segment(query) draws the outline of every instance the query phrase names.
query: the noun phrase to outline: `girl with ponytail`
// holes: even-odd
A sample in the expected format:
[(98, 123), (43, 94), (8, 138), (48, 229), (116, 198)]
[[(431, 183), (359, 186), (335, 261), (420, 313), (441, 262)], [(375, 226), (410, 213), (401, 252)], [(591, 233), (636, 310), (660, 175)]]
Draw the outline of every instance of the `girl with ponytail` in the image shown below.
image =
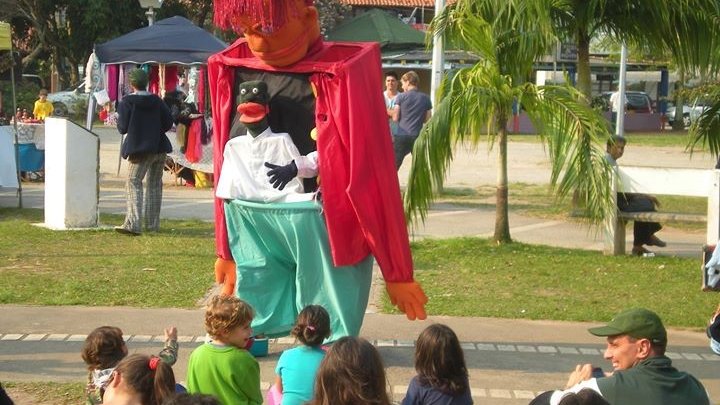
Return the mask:
[(268, 402), (285, 405), (296, 405), (303, 404), (312, 398), (316, 374), (320, 364), (326, 353), (321, 346), (324, 340), (330, 336), (330, 319), (327, 311), (321, 305), (308, 305), (300, 312), (291, 333), (302, 345), (283, 352), (279, 359), (276, 369), (277, 378), (275, 384), (276, 395), (282, 393), (281, 403), (278, 397), (273, 402), (270, 398)]
[(175, 388), (175, 378), (171, 367), (157, 356), (150, 356), (142, 354), (133, 354), (123, 359), (117, 366), (111, 376), (103, 397), (103, 405), (161, 405), (166, 398), (174, 394)]

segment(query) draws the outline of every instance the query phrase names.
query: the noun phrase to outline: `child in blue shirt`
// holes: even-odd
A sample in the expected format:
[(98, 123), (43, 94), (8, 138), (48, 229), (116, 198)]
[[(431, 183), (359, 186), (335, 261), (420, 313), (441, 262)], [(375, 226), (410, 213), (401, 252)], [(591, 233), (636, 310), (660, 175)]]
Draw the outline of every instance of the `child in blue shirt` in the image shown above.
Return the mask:
[(291, 332), (302, 345), (285, 351), (281, 355), (275, 370), (277, 376), (275, 384), (278, 391), (282, 393), (282, 405), (300, 405), (313, 398), (313, 390), (316, 374), (325, 353), (321, 346), (324, 340), (330, 336), (330, 321), (328, 313), (321, 305), (308, 305), (301, 311)]

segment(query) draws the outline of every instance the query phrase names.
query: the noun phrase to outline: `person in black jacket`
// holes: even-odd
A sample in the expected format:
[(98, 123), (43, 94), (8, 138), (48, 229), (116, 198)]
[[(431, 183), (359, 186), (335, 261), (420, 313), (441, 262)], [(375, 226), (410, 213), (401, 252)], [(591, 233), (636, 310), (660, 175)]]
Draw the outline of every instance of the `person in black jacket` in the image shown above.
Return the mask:
[[(166, 154), (172, 150), (171, 144), (165, 133), (172, 127), (173, 119), (168, 108), (161, 98), (146, 91), (148, 80), (147, 73), (141, 69), (136, 69), (129, 73), (130, 84), (133, 89), (133, 93), (123, 98), (118, 106), (118, 131), (125, 136), (121, 149), (121, 156), (129, 161), (126, 189), (127, 194), (126, 201), (127, 208), (125, 221), (122, 226), (114, 227), (116, 231), (129, 235), (140, 235), (142, 230), (143, 202), (145, 211), (144, 220), (145, 230), (152, 231), (159, 231), (159, 219), (162, 197), (162, 177)], [(145, 198), (143, 198), (143, 179), (146, 180)]]

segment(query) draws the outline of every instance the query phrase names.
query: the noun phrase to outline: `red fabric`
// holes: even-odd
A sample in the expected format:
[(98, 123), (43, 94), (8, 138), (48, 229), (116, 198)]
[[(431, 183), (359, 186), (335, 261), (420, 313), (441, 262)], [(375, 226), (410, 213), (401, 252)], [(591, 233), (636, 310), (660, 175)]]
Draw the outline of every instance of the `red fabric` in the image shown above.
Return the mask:
[(109, 98), (113, 101), (118, 100), (118, 92), (119, 70), (119, 65), (115, 64), (106, 65), (107, 77), (107, 84), (106, 88), (108, 92)]
[(159, 67), (156, 65), (150, 67), (150, 71), (148, 77), (148, 91), (154, 94), (159, 94)]
[(201, 134), (202, 130), (201, 125), (201, 119), (193, 119), (190, 124), (187, 131), (187, 142), (185, 155), (187, 160), (192, 163), (196, 163), (201, 160), (202, 153)]
[(206, 102), (206, 87), (205, 76), (206, 68), (202, 67), (198, 69), (198, 73), (196, 99), (197, 110), (201, 113), (205, 114)]
[[(400, 195), (384, 101), (380, 91), (373, 91), (382, 81), (379, 46), (375, 43), (326, 43), (303, 60), (289, 67), (279, 68), (268, 66), (251, 54), (243, 38), (228, 48), (210, 58), (208, 68), (214, 124), (214, 178), (217, 183), (222, 165), (223, 148), (229, 137), (230, 118), (233, 108), (232, 91), (235, 67), (283, 72), (312, 73), (310, 80), (317, 88), (316, 112), (317, 140), (324, 212), (326, 219), (333, 261), (336, 266), (355, 264), (370, 253), (374, 255), (386, 280), (392, 282), (406, 282), (414, 280), (407, 230)], [(222, 200), (216, 199), (216, 240), (218, 256), (232, 261), (229, 251)]]
[(174, 91), (177, 87), (179, 81), (178, 74), (178, 70), (177, 66), (171, 66), (165, 65), (165, 77), (164, 84), (165, 92), (169, 92)]

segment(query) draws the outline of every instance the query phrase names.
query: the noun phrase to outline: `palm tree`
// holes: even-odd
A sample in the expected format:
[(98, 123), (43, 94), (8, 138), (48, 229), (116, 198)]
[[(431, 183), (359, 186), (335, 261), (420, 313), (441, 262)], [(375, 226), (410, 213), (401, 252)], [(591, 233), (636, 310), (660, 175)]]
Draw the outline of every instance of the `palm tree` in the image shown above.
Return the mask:
[(590, 40), (601, 33), (619, 42), (633, 43), (643, 48), (653, 50), (669, 50), (675, 60), (676, 65), (686, 71), (693, 71), (698, 68), (705, 69), (715, 66), (718, 55), (716, 49), (718, 5), (716, 0), (668, 0), (658, 1), (636, 0), (559, 0), (554, 3), (551, 13), (559, 37), (565, 40), (571, 40), (577, 47), (577, 87), (589, 100), (591, 99)]
[(441, 188), (446, 171), (452, 159), (452, 146), (467, 141), (477, 144), (486, 134), (489, 141), (496, 145), (499, 161), (497, 176), (495, 230), (493, 239), (498, 243), (511, 242), (508, 215), (507, 142), (507, 125), (514, 103), (520, 103), (547, 145), (552, 162), (551, 184), (562, 198), (576, 188), (580, 190), (591, 221), (598, 222), (612, 210), (610, 184), (611, 169), (604, 159), (604, 143), (609, 134), (607, 123), (599, 114), (587, 106), (581, 93), (569, 86), (536, 86), (528, 81), (535, 61), (555, 43), (550, 10), (557, 0), (466, 0), (450, 5), (432, 21), (431, 32), (441, 34), (453, 45), (478, 54), (481, 61), (444, 79), (439, 90), (439, 101), (434, 114), (421, 133), (413, 150), (413, 160), (404, 202), (407, 214), (412, 219), (424, 219), (433, 198), (433, 190)]

